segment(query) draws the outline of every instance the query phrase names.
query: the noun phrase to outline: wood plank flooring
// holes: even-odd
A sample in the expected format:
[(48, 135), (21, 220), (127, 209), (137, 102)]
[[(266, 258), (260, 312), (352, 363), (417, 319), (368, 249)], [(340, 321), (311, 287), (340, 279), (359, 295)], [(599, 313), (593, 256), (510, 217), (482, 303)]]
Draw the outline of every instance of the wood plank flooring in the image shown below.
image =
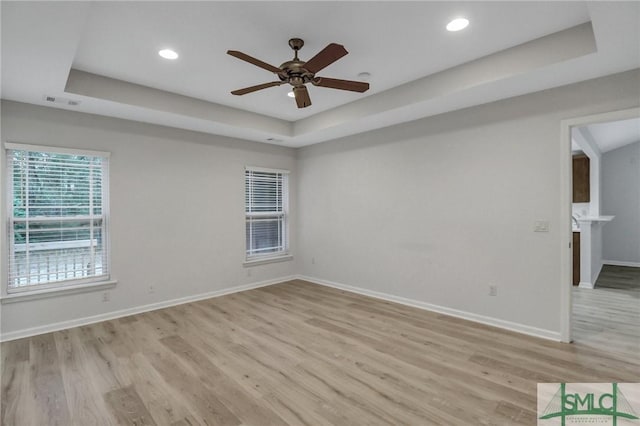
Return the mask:
[(640, 382), (640, 362), (637, 355), (631, 357), (581, 344), (561, 344), (300, 281), (291, 282), (2, 344), (2, 372), (1, 423), (6, 426), (79, 425), (164, 425), (179, 426), (230, 425), (359, 425), (363, 424), (448, 425), (531, 425), (536, 423), (536, 382)]
[(606, 348), (609, 352), (615, 352), (628, 357), (638, 359), (640, 352), (640, 268), (604, 265), (594, 289), (573, 288), (573, 327), (572, 336), (575, 343), (598, 349)]
[(636, 294), (636, 297), (640, 297), (640, 268), (638, 267), (617, 266), (611, 265), (603, 265), (601, 272), (595, 284), (595, 289), (605, 289), (603, 288), (622, 290), (627, 290)]

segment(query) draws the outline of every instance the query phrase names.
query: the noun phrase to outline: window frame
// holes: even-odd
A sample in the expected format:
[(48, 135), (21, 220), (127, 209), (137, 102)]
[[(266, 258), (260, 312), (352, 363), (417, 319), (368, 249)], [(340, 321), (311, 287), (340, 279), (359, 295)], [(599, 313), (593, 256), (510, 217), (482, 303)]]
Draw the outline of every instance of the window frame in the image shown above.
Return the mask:
[[(290, 252), (290, 222), (289, 199), (289, 185), (290, 171), (283, 169), (276, 169), (252, 166), (245, 166), (244, 175), (245, 199), (244, 213), (245, 217), (245, 244), (244, 265), (249, 266), (262, 263), (274, 262), (292, 259)], [(247, 172), (272, 173), (282, 175), (282, 211), (281, 215), (283, 224), (281, 234), (283, 250), (273, 252), (253, 254), (249, 254), (250, 248), (247, 244), (247, 231), (246, 226), (247, 222), (250, 217), (266, 216), (268, 217), (280, 215), (277, 211), (270, 215), (267, 212), (258, 214), (252, 214), (247, 211), (247, 206), (246, 202), (247, 196), (246, 192), (247, 180)]]
[[(47, 294), (56, 291), (71, 291), (85, 288), (100, 287), (105, 284), (111, 286), (116, 283), (111, 279), (110, 224), (109, 185), (110, 152), (100, 151), (18, 143), (10, 142), (5, 142), (4, 147), (5, 162), (6, 194), (4, 201), (6, 205), (6, 231), (7, 252), (5, 258), (7, 262), (6, 282), (5, 289), (8, 296)], [(45, 282), (40, 284), (29, 284), (22, 286), (11, 286), (11, 275), (12, 271), (10, 266), (15, 254), (15, 242), (11, 240), (13, 235), (12, 227), (14, 218), (13, 199), (13, 156), (10, 151), (42, 152), (46, 153), (70, 155), (76, 155), (102, 158), (101, 177), (102, 198), (101, 202), (102, 240), (103, 260), (105, 264), (106, 273), (99, 275)], [(95, 220), (89, 215), (89, 220)]]

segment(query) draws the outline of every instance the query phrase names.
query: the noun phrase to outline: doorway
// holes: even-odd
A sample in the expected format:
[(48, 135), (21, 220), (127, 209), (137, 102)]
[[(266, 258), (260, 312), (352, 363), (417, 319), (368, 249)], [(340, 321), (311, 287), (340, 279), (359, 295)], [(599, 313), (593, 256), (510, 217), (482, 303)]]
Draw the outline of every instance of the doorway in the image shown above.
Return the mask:
[[(628, 120), (637, 120), (640, 126), (640, 108), (630, 109), (561, 121), (561, 168), (563, 180), (561, 190), (561, 214), (566, 227), (562, 230), (561, 245), (562, 278), (561, 283), (561, 339), (565, 342), (575, 341), (605, 344), (607, 339), (603, 335), (612, 325), (605, 320), (618, 311), (621, 315), (629, 311), (631, 318), (620, 318), (614, 325), (621, 325), (626, 321), (631, 326), (638, 323), (638, 318), (632, 316), (637, 309), (638, 295), (624, 294), (624, 290), (611, 283), (617, 279), (633, 283), (636, 278), (633, 270), (622, 271), (616, 268), (624, 269), (625, 265), (615, 265), (615, 259), (607, 259), (611, 250), (603, 249), (603, 230), (608, 231), (605, 227), (615, 219), (603, 204), (603, 165), (608, 163), (602, 159), (612, 157), (608, 152), (623, 148), (609, 145), (602, 147), (596, 139), (602, 139), (602, 129), (616, 129), (615, 123), (629, 124)], [(586, 163), (591, 185), (585, 186), (573, 172), (576, 156), (578, 166)], [(577, 266), (574, 259), (574, 251), (579, 243), (580, 253), (577, 257), (581, 262)], [(621, 327), (621, 336), (628, 336), (634, 339), (633, 332)], [(602, 313), (602, 318), (594, 318), (593, 312)], [(580, 276), (574, 288), (574, 278), (577, 272)], [(625, 308), (625, 301), (630, 302), (629, 309)], [(586, 338), (592, 330), (591, 340)], [(575, 198), (576, 190), (581, 191)]]

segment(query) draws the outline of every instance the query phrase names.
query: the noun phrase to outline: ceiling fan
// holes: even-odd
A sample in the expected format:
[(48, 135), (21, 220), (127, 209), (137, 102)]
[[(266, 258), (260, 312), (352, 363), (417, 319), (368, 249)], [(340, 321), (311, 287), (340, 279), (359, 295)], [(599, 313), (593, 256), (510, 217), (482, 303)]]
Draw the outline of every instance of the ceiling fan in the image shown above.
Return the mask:
[(227, 54), (272, 72), (278, 76), (279, 80), (232, 91), (232, 95), (243, 95), (267, 88), (289, 83), (293, 87), (293, 91), (298, 108), (304, 108), (312, 105), (306, 85), (304, 84), (311, 83), (316, 86), (363, 93), (369, 89), (369, 84), (365, 82), (319, 77), (315, 74), (347, 54), (347, 50), (341, 44), (331, 43), (308, 61), (303, 61), (298, 58), (298, 51), (304, 46), (304, 41), (299, 38), (291, 38), (288, 45), (295, 51), (294, 59), (285, 62), (278, 67), (269, 64), (238, 51), (228, 50)]

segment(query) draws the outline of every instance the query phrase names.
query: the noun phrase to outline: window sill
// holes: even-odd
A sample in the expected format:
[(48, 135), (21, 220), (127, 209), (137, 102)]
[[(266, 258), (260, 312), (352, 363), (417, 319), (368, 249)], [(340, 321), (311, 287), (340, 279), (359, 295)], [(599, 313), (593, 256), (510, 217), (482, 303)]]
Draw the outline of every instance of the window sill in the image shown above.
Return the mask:
[(280, 262), (288, 261), (293, 259), (292, 255), (286, 254), (288, 255), (281, 255), (270, 257), (252, 259), (247, 261), (243, 262), (243, 267), (250, 267), (264, 264)]
[(52, 288), (14, 293), (3, 296), (0, 300), (1, 305), (34, 300), (81, 293), (110, 289), (116, 286), (117, 282), (116, 280), (109, 280), (86, 284), (81, 284), (70, 286), (64, 286)]

